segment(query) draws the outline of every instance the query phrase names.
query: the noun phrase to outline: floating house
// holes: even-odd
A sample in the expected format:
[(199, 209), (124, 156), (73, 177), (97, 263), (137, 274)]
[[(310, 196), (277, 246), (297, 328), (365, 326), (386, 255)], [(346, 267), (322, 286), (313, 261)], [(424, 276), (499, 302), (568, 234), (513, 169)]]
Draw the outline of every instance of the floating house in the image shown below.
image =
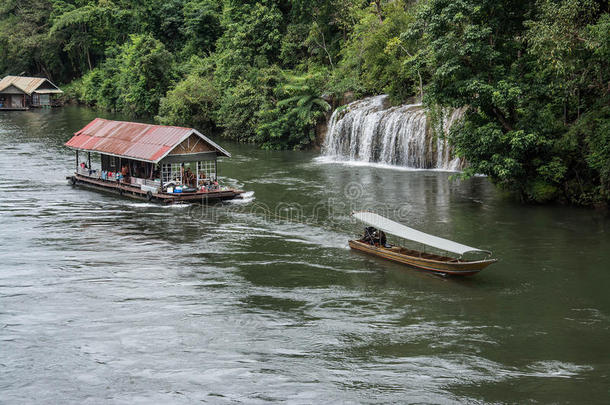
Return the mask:
[(0, 82), (0, 110), (26, 110), (33, 107), (49, 107), (55, 105), (53, 97), (64, 92), (46, 78), (27, 77), (17, 76), (5, 76)]
[[(193, 128), (188, 128), (116, 121), (96, 118), (72, 137), (65, 145), (75, 151), (75, 174), (67, 177), (71, 184), (109, 191), (130, 197), (165, 203), (184, 202), (206, 202), (210, 200), (226, 200), (240, 197), (243, 191), (220, 185), (218, 181), (218, 157), (231, 158), (230, 153)], [(99, 156), (99, 161), (92, 161), (92, 154)]]

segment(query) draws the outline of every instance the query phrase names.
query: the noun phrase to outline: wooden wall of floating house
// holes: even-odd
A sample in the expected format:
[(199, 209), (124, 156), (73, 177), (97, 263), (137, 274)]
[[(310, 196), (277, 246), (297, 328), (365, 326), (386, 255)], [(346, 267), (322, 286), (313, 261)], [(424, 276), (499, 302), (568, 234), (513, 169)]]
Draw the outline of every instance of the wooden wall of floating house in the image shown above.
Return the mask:
[(195, 134), (191, 134), (189, 137), (173, 149), (169, 154), (172, 155), (193, 153), (208, 152), (215, 150), (209, 146), (204, 140)]

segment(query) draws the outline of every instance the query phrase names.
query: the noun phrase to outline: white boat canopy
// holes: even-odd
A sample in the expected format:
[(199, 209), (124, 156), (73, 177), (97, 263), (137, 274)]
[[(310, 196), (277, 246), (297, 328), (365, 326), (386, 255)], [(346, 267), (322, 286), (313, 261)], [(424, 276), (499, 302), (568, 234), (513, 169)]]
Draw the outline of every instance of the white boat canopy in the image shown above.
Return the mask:
[(445, 251), (461, 255), (468, 252), (481, 252), (491, 254), (491, 252), (464, 245), (456, 242), (435, 236), (413, 229), (372, 212), (363, 212), (352, 212), (352, 216), (369, 225), (390, 234), (429, 246)]

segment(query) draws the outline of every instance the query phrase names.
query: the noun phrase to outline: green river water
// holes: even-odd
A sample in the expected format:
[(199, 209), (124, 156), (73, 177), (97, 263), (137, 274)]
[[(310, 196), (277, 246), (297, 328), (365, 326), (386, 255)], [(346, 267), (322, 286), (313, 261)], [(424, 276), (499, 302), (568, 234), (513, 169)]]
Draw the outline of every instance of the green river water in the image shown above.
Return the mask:
[[(608, 403), (610, 399), (610, 218), (606, 212), (557, 206), (524, 206), (499, 194), (485, 177), (450, 182), (448, 173), (323, 162), (316, 152), (272, 152), (216, 139), (234, 155), (220, 163), (222, 182), (248, 191), (244, 200), (210, 206), (161, 206), (70, 186), (65, 178), (73, 168), (74, 156), (62, 143), (97, 115), (113, 116), (77, 107), (0, 114), (0, 403), (269, 403)], [(348, 216), (354, 209), (373, 209), (421, 230), (494, 252), (500, 261), (472, 278), (442, 278), (348, 250), (347, 243), (362, 228)], [(277, 220), (269, 211), (300, 220)]]

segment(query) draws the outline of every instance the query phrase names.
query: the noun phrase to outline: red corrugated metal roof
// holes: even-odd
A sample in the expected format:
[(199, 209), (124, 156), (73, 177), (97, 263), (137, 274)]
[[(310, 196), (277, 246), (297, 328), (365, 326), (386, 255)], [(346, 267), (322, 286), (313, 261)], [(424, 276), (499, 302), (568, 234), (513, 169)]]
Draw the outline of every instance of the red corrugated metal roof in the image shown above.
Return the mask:
[(229, 153), (196, 130), (191, 128), (156, 125), (108, 120), (96, 118), (72, 137), (65, 145), (78, 150), (91, 151), (112, 155), (153, 162), (158, 162), (190, 135), (195, 134), (202, 138), (208, 145), (215, 149), (218, 155), (230, 157)]

